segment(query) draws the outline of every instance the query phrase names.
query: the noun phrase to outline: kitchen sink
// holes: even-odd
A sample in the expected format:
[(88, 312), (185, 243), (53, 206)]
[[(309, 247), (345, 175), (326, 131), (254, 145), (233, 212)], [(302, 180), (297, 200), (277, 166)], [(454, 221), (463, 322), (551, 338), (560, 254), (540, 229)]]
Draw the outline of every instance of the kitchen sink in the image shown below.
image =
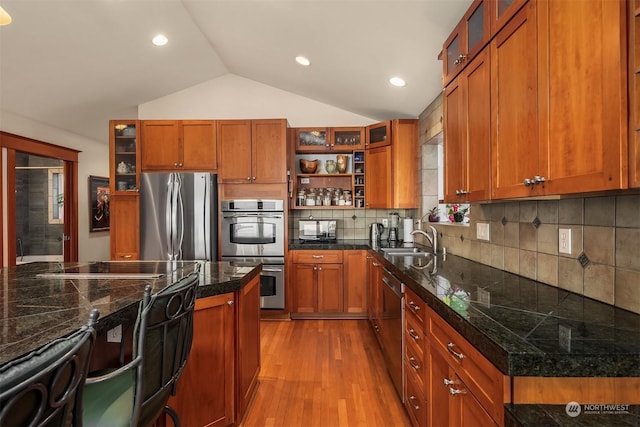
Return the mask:
[(385, 254), (395, 256), (428, 256), (432, 254), (422, 249), (417, 247), (400, 247), (398, 248), (381, 248), (381, 251)]

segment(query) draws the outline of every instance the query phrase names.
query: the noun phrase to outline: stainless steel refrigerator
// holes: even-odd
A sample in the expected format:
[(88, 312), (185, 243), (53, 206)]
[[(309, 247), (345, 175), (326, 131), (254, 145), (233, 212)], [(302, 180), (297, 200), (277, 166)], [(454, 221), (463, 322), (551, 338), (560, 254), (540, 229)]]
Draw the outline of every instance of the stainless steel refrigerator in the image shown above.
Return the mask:
[(141, 177), (140, 200), (140, 224), (141, 260), (217, 260), (217, 188), (216, 175), (208, 173), (142, 173)]

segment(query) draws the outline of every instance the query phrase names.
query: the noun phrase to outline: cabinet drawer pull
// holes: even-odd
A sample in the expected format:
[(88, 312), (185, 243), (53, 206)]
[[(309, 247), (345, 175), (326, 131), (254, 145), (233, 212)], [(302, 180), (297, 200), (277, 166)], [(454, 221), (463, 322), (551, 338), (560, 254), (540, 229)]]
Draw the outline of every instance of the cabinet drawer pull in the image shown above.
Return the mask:
[(129, 259), (132, 258), (132, 255), (122, 255), (121, 258)]
[(449, 394), (453, 396), (460, 394), (465, 394), (467, 393), (465, 389), (456, 389), (452, 387), (449, 387)]
[(420, 369), (420, 365), (416, 363), (415, 362), (416, 359), (415, 358), (411, 356), (409, 359), (409, 364), (416, 370)]
[(312, 258), (317, 259), (322, 259), (325, 257), (322, 255), (312, 255)]
[(419, 311), (420, 309), (421, 308), (417, 305), (411, 299), (408, 304), (413, 311)]
[(416, 341), (420, 339), (419, 334), (418, 336), (413, 328), (410, 328), (409, 331), (408, 330), (410, 336)]
[(444, 378), (443, 381), (444, 385), (446, 386), (450, 385), (455, 384), (455, 381), (447, 379), (448, 378)]
[(414, 396), (412, 395), (408, 397), (411, 405), (414, 409), (415, 410), (419, 410), (420, 408), (420, 406), (416, 404), (412, 403), (418, 399)]
[(459, 353), (453, 350), (453, 349), (455, 346), (456, 345), (451, 342), (450, 341), (447, 345), (447, 348), (450, 353), (451, 354), (459, 359), (463, 359), (465, 357), (463, 353)]
[(374, 262), (371, 264), (375, 267), (378, 267), (382, 264), (376, 263), (378, 262)]

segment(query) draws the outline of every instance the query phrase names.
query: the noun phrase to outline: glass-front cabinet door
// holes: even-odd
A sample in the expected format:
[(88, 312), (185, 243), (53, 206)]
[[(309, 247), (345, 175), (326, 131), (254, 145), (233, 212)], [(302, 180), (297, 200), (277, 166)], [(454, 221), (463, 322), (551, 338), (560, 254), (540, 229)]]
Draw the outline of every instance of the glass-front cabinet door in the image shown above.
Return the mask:
[(458, 24), (445, 42), (443, 48), (443, 68), (444, 82), (445, 86), (486, 46), (490, 38), (490, 20), (492, 3), (498, 0), (474, 0), (474, 1)]
[(528, 0), (492, 0), (494, 3), (491, 13), (491, 20), (490, 24), (491, 28), (491, 37), (497, 34), (504, 26), (521, 8)]
[(391, 121), (385, 121), (367, 127), (367, 135), (366, 148), (368, 149), (383, 146), (391, 145)]
[(328, 138), (328, 128), (298, 128), (296, 131), (296, 151), (312, 151), (316, 152), (330, 149)]
[(110, 152), (110, 174), (111, 180), (110, 184), (111, 192), (138, 191), (139, 185), (138, 177), (139, 165), (138, 147), (139, 139), (139, 130), (138, 121), (122, 121), (112, 120), (110, 123), (110, 139), (112, 146)]
[(365, 137), (364, 134), (364, 128), (360, 127), (347, 127), (343, 128), (330, 128), (330, 136), (329, 140), (331, 148), (336, 151), (349, 151), (363, 149)]

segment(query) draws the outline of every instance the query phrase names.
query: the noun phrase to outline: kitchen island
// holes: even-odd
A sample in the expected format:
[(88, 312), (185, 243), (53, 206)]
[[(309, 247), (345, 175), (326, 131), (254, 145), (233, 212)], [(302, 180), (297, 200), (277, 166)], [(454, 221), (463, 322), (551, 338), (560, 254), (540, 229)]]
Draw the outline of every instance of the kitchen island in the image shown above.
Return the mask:
[[(151, 285), (153, 294), (194, 271), (199, 262), (187, 261), (128, 261), (122, 262), (60, 263), (54, 262), (36, 262), (2, 269), (2, 292), (0, 296), (0, 364), (6, 363), (80, 327), (88, 321), (90, 311), (95, 308), (101, 311), (96, 327), (98, 336), (118, 325), (133, 323), (146, 286)], [(225, 262), (201, 262), (198, 299), (238, 291), (259, 275), (261, 268), (260, 264), (235, 265)]]

